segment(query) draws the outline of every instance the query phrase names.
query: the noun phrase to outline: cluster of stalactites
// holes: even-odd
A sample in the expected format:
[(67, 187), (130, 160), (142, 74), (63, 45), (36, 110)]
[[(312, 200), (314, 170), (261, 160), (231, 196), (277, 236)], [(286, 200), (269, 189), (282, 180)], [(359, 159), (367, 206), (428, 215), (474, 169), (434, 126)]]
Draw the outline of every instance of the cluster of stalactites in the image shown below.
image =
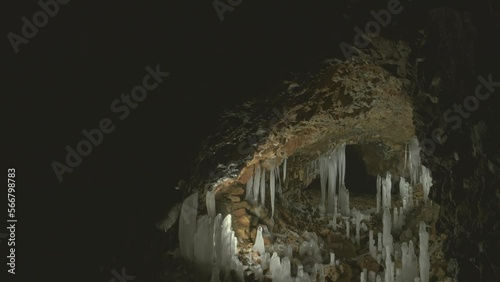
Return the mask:
[[(262, 164), (257, 164), (253, 166), (254, 171), (252, 176), (248, 180), (246, 184), (246, 200), (255, 203), (259, 203), (264, 206), (266, 198), (266, 184), (269, 180), (269, 191), (271, 204), (272, 216), (274, 216), (276, 187), (277, 185), (281, 185), (281, 177), (279, 167), (279, 165), (276, 165), (274, 161), (270, 161), (269, 176), (266, 180), (266, 169)], [(287, 159), (285, 158), (283, 162), (283, 182), (286, 178), (286, 165)]]
[(319, 156), (319, 167), (321, 191), (320, 211), (324, 212), (325, 211), (330, 214), (335, 214), (335, 203), (337, 196), (337, 184), (339, 188), (338, 206), (339, 204), (343, 215), (349, 215), (349, 193), (345, 186), (345, 173), (346, 169), (345, 144), (343, 144), (330, 153)]

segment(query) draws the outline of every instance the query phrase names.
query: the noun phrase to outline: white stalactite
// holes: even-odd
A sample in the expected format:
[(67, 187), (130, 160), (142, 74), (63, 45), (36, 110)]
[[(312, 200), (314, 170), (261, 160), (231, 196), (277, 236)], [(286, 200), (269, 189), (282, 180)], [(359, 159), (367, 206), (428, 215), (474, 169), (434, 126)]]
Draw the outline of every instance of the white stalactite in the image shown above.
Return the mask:
[(338, 173), (337, 166), (338, 163), (336, 157), (337, 155), (334, 151), (334, 155), (333, 153), (328, 160), (328, 190), (327, 207), (327, 211), (329, 214), (333, 214), (334, 202), (335, 197), (336, 199), (336, 185)]
[(275, 200), (275, 169), (273, 165), (270, 170), (270, 190), (271, 204), (272, 214), (271, 218), (275, 217), (274, 216)]
[(248, 201), (253, 199), (253, 187), (254, 179), (253, 175), (247, 180), (246, 187), (246, 193), (245, 200)]
[(259, 193), (260, 191), (261, 173), (261, 166), (257, 164), (258, 165), (255, 165), (254, 181), (253, 188), (253, 199), (256, 203), (258, 200)]
[(377, 183), (376, 181), (377, 189), (377, 200), (376, 213), (379, 214), (381, 209), (381, 197), (382, 197), (381, 193), (381, 189), (382, 181), (380, 176), (377, 176)]
[(215, 198), (215, 193), (211, 191), (207, 191), (206, 196), (206, 202), (207, 212), (208, 214), (212, 219), (215, 218), (216, 213)]
[(262, 169), (260, 183), (260, 187), (261, 205), (265, 206), (265, 186), (266, 170), (263, 166)]
[(323, 214), (326, 208), (325, 205), (326, 191), (328, 176), (328, 158), (325, 156), (320, 156), (319, 160), (320, 166), (320, 177), (321, 195), (320, 210)]
[(413, 186), (417, 184), (418, 178), (418, 173), (421, 165), (420, 154), (420, 149), (417, 137), (413, 137), (410, 143), (409, 148), (409, 164), (411, 180), (411, 185)]
[(285, 157), (283, 167), (283, 182), (285, 182), (287, 173), (287, 157)]
[(422, 183), (424, 195), (424, 203), (426, 203), (427, 204), (429, 192), (430, 192), (430, 188), (432, 185), (432, 178), (430, 174), (430, 170), (424, 166), (423, 165), (421, 166), (422, 170), (420, 181)]

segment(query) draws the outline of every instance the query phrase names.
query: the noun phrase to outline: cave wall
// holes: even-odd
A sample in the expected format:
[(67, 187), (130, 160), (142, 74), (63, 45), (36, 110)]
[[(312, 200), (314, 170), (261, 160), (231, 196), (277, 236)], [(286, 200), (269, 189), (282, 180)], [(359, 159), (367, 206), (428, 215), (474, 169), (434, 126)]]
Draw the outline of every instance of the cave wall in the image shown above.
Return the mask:
[[(414, 93), (414, 120), (419, 142), (424, 146), (421, 156), (424, 164), (431, 169), (433, 180), (430, 198), (442, 206), (438, 225), (439, 231), (447, 235), (445, 254), (456, 259), (460, 267), (459, 281), (500, 281), (500, 189), (500, 153), (498, 94), (500, 90), (500, 75), (498, 71), (499, 43), (493, 39), (500, 34), (498, 19), (493, 18), (494, 11), (491, 5), (482, 2), (459, 8), (435, 8), (429, 12), (429, 24), (425, 31), (427, 38), (420, 48), (415, 49), (425, 60), (419, 67), (417, 79), (420, 86)], [(480, 77), (497, 82), (486, 86)]]
[[(431, 169), (433, 178), (430, 198), (441, 206), (438, 230), (447, 235), (445, 255), (458, 261), (460, 269), (460, 281), (499, 281), (500, 252), (500, 137), (498, 83), (480, 89), (479, 107), (472, 106), (477, 86), (484, 85), (478, 77), (500, 82), (498, 50), (500, 46), (496, 39), (500, 33), (498, 14), (489, 1), (471, 2), (466, 5), (457, 4), (452, 8), (422, 7), (417, 22), (401, 20), (401, 25), (386, 30), (390, 36), (410, 42), (410, 70), (397, 79), (412, 77), (409, 94), (413, 105), (413, 121), (416, 134), (423, 148), (421, 155), (424, 165)], [(288, 154), (313, 152), (317, 149), (324, 150), (325, 146), (308, 146), (304, 151), (297, 145), (303, 136), (312, 132), (303, 122), (312, 121), (310, 113), (319, 112), (306, 103), (309, 96), (304, 94), (304, 88), (319, 90), (329, 86), (332, 75), (340, 69), (332, 68), (314, 76), (284, 84), (273, 89), (278, 95), (266, 100), (249, 102), (233, 112), (225, 115), (216, 134), (208, 138), (194, 168), (194, 175), (189, 187), (200, 187), (205, 190), (213, 186), (215, 181), (228, 187), (237, 187), (240, 194), (243, 185), (252, 173), (246, 168), (269, 157), (282, 157), (273, 155), (280, 149)], [(465, 109), (475, 109), (458, 114), (455, 104), (463, 105), (465, 100), (470, 103)], [(386, 65), (386, 55), (379, 59), (373, 58), (375, 65)], [(376, 38), (371, 44), (380, 50), (387, 49)], [(290, 130), (295, 127), (305, 129), (297, 133)], [(385, 74), (385, 78), (394, 79), (394, 74)], [(238, 181), (219, 181), (225, 177)], [(337, 94), (342, 89), (334, 89)]]

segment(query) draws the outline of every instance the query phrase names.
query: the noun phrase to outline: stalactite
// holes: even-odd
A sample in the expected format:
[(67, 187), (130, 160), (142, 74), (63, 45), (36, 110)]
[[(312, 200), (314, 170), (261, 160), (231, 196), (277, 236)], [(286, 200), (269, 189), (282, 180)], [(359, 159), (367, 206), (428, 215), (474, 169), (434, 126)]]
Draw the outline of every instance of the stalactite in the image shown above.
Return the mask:
[(254, 177), (253, 175), (247, 180), (246, 187), (246, 193), (245, 200), (249, 201), (253, 199), (253, 189)]
[(270, 189), (271, 205), (272, 213), (271, 217), (274, 217), (275, 201), (275, 170), (274, 166), (271, 166), (270, 173)]
[(263, 166), (262, 169), (262, 170), (260, 182), (260, 186), (261, 192), (260, 190), (261, 201), (261, 205), (265, 206), (265, 186), (266, 170)]
[(253, 188), (253, 199), (256, 203), (258, 200), (258, 195), (259, 197), (261, 178), (261, 166), (257, 164), (258, 165), (255, 165), (254, 181)]
[(376, 194), (377, 200), (377, 202), (376, 211), (378, 215), (380, 213), (381, 205), (381, 197), (382, 197), (381, 193), (381, 189), (382, 181), (380, 176), (377, 176), (377, 183), (376, 181), (377, 189), (377, 196)]
[(285, 182), (287, 173), (287, 157), (285, 157), (283, 167), (283, 182)]

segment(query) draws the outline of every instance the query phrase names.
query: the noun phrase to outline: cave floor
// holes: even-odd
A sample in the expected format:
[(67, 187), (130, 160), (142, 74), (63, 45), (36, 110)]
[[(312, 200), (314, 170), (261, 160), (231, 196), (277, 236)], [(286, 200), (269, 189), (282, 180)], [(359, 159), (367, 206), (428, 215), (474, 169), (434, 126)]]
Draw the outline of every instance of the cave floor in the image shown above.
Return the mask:
[[(378, 232), (382, 232), (382, 215), (376, 213), (376, 196), (371, 194), (350, 194), (350, 208), (358, 210), (364, 215), (360, 230), (360, 241), (358, 245), (355, 240), (356, 228), (355, 222), (352, 217), (345, 217), (339, 216), (337, 220), (337, 230), (333, 231), (331, 223), (333, 216), (320, 216), (318, 208), (321, 197), (319, 189), (307, 189), (293, 195), (286, 195), (287, 200), (277, 198), (277, 207), (274, 218), (278, 218), (275, 225), (268, 228), (272, 232), (263, 232), (266, 251), (272, 254), (275, 250), (281, 258), (286, 255), (287, 246), (291, 246), (293, 254), (291, 262), (291, 272), (293, 278), (297, 273), (297, 267), (299, 263), (304, 265), (304, 272), (310, 271), (313, 263), (307, 260), (307, 256), (300, 255), (300, 245), (311, 238), (311, 232), (317, 234), (317, 240), (325, 269), (326, 281), (360, 281), (360, 274), (363, 268), (383, 276), (385, 263), (383, 259), (379, 262), (368, 253), (369, 230), (373, 230), (376, 246)], [(426, 205), (422, 199), (422, 187), (417, 185), (414, 196), (417, 204), (405, 218), (402, 230), (392, 232), (396, 251), (402, 242), (413, 241), (418, 260), (418, 225), (421, 220), (426, 223), (429, 234), (430, 272), (430, 281), (453, 281), (458, 269), (443, 256), (443, 243), (447, 235), (438, 233), (435, 226), (438, 218), (440, 206), (429, 201)], [(183, 262), (177, 250), (165, 254), (164, 264), (168, 265), (161, 276), (167, 281), (202, 281), (195, 277), (192, 267)], [(254, 281), (254, 276), (250, 268), (259, 264), (260, 258), (257, 252), (252, 249), (256, 231), (250, 234), (250, 240), (239, 240), (238, 249), (238, 256), (243, 265), (249, 267), (245, 271), (245, 281)], [(397, 194), (392, 195), (392, 207), (401, 207), (402, 203)], [(335, 253), (335, 259), (339, 261), (337, 265), (330, 265), (330, 252)], [(401, 268), (401, 255), (394, 260), (395, 268)], [(351, 220), (349, 233), (350, 237), (346, 236), (346, 219)], [(264, 270), (265, 281), (272, 281), (266, 274), (269, 270)], [(260, 220), (259, 225), (269, 221)]]

